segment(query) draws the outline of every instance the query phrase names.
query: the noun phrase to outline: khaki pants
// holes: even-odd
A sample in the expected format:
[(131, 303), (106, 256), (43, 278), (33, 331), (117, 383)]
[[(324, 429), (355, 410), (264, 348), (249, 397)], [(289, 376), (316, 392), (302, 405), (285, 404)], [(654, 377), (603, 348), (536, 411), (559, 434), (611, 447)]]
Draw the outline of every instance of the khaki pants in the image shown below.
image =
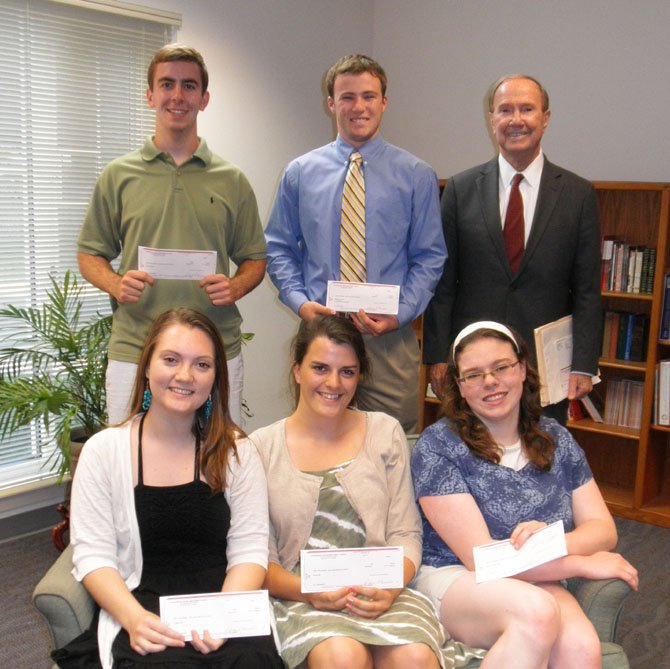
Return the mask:
[(400, 329), (377, 337), (364, 335), (367, 352), (372, 364), (372, 377), (358, 386), (357, 405), (361, 410), (385, 412), (398, 420), (407, 434), (414, 434), (418, 426), (419, 411), (418, 392), (420, 353), (415, 333), (411, 323)]

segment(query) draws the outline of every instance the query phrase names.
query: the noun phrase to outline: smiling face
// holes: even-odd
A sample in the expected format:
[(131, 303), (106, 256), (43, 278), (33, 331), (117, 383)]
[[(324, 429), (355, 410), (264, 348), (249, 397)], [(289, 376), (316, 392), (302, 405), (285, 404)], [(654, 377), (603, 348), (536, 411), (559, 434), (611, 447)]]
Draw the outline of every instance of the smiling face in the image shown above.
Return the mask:
[(152, 395), (152, 401), (149, 411), (161, 411), (186, 415), (193, 415), (206, 401), (212, 390), (215, 379), (215, 349), (210, 337), (201, 330), (180, 323), (176, 323), (167, 327), (158, 338), (145, 373)]
[[(518, 425), (520, 404), (526, 372), (525, 361), (517, 365), (518, 357), (510, 342), (491, 337), (482, 337), (465, 346), (458, 356), (457, 363), (458, 374), (461, 379), (465, 376), (487, 371), (480, 383), (467, 383), (462, 380), (457, 381), (460, 393), (471, 409), (489, 429), (494, 435), (499, 428)], [(495, 376), (487, 372), (507, 365), (514, 366), (505, 368), (504, 373)]]
[(493, 109), (489, 116), (494, 136), (504, 158), (518, 171), (524, 170), (539, 153), (541, 139), (548, 124), (550, 116), (550, 110), (542, 111), (542, 95), (536, 83), (528, 79), (517, 78), (504, 81), (497, 89), (493, 98)]
[(299, 387), (299, 409), (307, 410), (324, 417), (335, 417), (341, 415), (353, 400), (360, 376), (359, 363), (353, 348), (348, 344), (339, 344), (325, 336), (317, 336), (312, 340), (300, 364), (295, 363), (293, 367), (294, 380)]
[(374, 138), (378, 134), (382, 117), (387, 105), (387, 99), (382, 94), (382, 84), (379, 78), (368, 72), (357, 74), (340, 74), (334, 80), (332, 97), (328, 97), (328, 107), (335, 117), (338, 133), (347, 143), (357, 148)]
[(200, 69), (196, 63), (187, 61), (170, 61), (158, 63), (155, 70), (152, 87), (147, 89), (146, 94), (149, 106), (156, 111), (156, 130), (157, 134), (168, 131), (197, 133), (197, 114), (205, 109), (209, 101), (209, 92), (203, 93)]

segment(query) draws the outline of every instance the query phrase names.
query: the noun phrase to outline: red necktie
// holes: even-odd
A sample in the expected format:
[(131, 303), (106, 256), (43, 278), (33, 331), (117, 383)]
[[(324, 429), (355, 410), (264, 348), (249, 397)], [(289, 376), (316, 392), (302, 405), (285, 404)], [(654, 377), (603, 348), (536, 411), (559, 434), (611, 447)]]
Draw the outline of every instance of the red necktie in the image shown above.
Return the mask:
[(524, 252), (524, 224), (523, 201), (519, 188), (520, 181), (524, 178), (522, 174), (516, 174), (513, 181), (510, 193), (503, 232), (504, 241), (512, 273), (516, 274)]

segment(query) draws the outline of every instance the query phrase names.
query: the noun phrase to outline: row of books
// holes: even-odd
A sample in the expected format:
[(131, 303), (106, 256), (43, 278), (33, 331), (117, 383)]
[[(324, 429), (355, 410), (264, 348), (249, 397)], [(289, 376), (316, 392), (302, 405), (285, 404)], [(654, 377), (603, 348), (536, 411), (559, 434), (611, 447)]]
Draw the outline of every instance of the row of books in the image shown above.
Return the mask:
[(655, 377), (654, 408), (653, 420), (657, 425), (666, 426), (670, 426), (670, 359), (662, 359), (656, 364)]
[(660, 321), (659, 336), (659, 340), (670, 341), (670, 273), (665, 273), (664, 278), (663, 300)]
[(609, 359), (616, 359), (630, 361), (642, 361), (646, 359), (646, 355), (649, 332), (649, 317), (645, 314), (638, 314), (626, 312), (610, 311), (605, 311), (604, 315), (601, 357)]
[(656, 249), (640, 245), (631, 245), (610, 235), (605, 235), (602, 240), (601, 249), (601, 291), (627, 292), (632, 293), (652, 293), (656, 259)]
[(644, 390), (644, 382), (627, 379), (610, 378), (607, 383), (603, 418), (605, 423), (632, 428), (639, 429), (641, 425), (642, 405)]

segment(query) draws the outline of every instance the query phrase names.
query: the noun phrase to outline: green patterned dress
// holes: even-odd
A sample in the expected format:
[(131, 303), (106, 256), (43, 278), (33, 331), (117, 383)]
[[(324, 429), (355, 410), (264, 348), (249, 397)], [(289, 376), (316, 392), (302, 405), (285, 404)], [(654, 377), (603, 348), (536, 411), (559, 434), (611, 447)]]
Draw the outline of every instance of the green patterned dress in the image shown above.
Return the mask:
[[(443, 668), (464, 667), (469, 659), (484, 653), (446, 639), (444, 630), (436, 617), (431, 601), (421, 593), (405, 588), (386, 612), (374, 620), (352, 616), (345, 612), (320, 611), (305, 603), (272, 598), (281, 648), (282, 658), (290, 669), (298, 667), (317, 644), (333, 636), (343, 636), (353, 638), (364, 644), (382, 646), (415, 643), (425, 643), (434, 651)], [(360, 519), (347, 499), (335, 475), (351, 463), (346, 463), (326, 471), (310, 473), (323, 478), (310, 537), (304, 549), (343, 548), (357, 548), (365, 545), (365, 529)], [(292, 572), (300, 575), (300, 563)]]

